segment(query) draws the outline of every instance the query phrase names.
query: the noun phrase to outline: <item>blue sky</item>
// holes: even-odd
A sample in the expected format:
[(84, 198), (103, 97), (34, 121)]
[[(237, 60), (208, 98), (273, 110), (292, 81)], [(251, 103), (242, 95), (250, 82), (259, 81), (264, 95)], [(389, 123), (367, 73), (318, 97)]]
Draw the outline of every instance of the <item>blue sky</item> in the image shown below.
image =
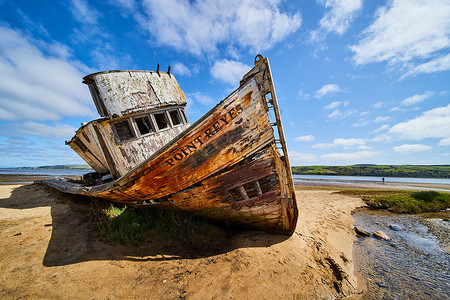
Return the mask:
[(81, 83), (83, 76), (94, 72), (115, 69), (155, 70), (158, 62), (164, 71), (170, 65), (189, 102), (187, 111), (191, 124), (237, 87), (242, 76), (252, 67), (255, 56), (259, 53), (269, 57), (280, 107), (292, 165), (347, 165), (361, 163), (390, 164), (450, 164), (450, 0), (396, 0), (390, 1), (346, 0), (291, 0), (192, 0), (115, 0), (96, 1), (76, 0), (0, 1), (0, 167), (32, 166), (79, 163), (84, 162), (63, 142), (71, 138), (80, 124), (98, 117), (87, 87)]

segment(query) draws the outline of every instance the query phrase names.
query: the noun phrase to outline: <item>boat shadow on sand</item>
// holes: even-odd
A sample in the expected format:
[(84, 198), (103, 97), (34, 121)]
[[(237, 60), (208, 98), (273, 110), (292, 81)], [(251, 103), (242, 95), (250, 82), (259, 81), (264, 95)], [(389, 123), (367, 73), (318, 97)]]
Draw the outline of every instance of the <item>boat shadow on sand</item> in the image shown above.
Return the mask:
[[(68, 265), (81, 262), (97, 260), (161, 261), (183, 259), (205, 258), (225, 253), (239, 248), (258, 247), (265, 247), (280, 243), (289, 237), (254, 231), (233, 231), (213, 226), (211, 231), (201, 233), (196, 244), (186, 245), (173, 241), (168, 241), (163, 237), (148, 239), (138, 246), (129, 246), (108, 243), (100, 238), (94, 224), (89, 217), (91, 202), (87, 197), (64, 194), (43, 185), (33, 184), (15, 188), (9, 198), (0, 199), (0, 208), (5, 208), (21, 210), (42, 207), (51, 207), (51, 224), (45, 221), (39, 222), (35, 219), (25, 220), (31, 226), (51, 228), (51, 237), (42, 264), (47, 267)], [(42, 234), (43, 230), (36, 230), (37, 235)], [(34, 236), (33, 239), (41, 239), (41, 236)]]

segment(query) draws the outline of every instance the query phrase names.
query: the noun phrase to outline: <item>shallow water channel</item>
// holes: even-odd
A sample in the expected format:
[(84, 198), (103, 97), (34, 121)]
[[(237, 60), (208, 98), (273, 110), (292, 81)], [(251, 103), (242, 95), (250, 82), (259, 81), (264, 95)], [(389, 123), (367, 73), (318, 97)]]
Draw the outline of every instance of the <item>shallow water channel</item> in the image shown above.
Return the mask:
[(392, 239), (388, 241), (370, 237), (358, 237), (354, 247), (354, 251), (357, 271), (362, 275), (365, 285), (362, 299), (450, 299), (450, 256), (442, 249), (448, 247), (448, 241), (450, 230), (450, 211), (433, 214), (409, 215), (399, 215), (386, 212), (362, 209), (354, 212), (355, 226), (370, 232), (381, 230)]

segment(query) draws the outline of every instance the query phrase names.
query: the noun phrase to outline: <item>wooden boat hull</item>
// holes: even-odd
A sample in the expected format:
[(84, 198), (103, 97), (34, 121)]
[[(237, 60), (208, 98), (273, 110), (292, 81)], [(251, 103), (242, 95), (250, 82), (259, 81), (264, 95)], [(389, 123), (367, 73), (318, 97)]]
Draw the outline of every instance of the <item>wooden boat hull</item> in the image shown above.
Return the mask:
[[(46, 184), (65, 192), (102, 198), (132, 206), (161, 207), (171, 205), (215, 221), (227, 223), (230, 225), (289, 235), (294, 232), (298, 215), (294, 189), (283, 134), (279, 134), (284, 157), (277, 147), (273, 125), (268, 114), (269, 108), (265, 88), (268, 84), (272, 86), (268, 61), (265, 59), (257, 64), (242, 82), (240, 87), (194, 124), (141, 164), (120, 178), (110, 183), (88, 187), (61, 181), (45, 181)], [(277, 119), (275, 123), (280, 133), (281, 121)], [(268, 91), (272, 94), (271, 104), (277, 103), (273, 92)], [(278, 106), (274, 105), (278, 113)]]

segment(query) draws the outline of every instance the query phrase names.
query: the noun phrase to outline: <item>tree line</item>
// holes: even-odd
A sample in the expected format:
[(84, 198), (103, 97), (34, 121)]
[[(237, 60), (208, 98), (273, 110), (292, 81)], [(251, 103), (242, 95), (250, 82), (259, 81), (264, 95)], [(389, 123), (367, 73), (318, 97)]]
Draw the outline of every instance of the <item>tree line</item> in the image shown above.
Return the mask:
[(354, 165), (350, 166), (296, 166), (291, 168), (294, 175), (329, 175), (352, 176), (392, 177), (428, 178), (450, 178), (450, 165), (437, 166), (407, 165)]

